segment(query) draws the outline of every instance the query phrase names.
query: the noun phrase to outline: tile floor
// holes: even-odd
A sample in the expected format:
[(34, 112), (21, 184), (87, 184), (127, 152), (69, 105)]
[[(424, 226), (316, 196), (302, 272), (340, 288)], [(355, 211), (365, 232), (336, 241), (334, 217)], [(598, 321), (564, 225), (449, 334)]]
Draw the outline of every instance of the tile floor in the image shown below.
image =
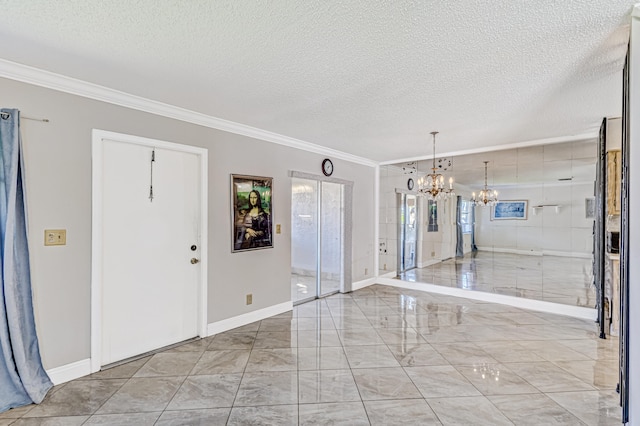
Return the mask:
[(413, 269), (401, 274), (399, 279), (412, 282), (421, 282), (470, 290), (486, 292), (584, 307), (596, 307), (596, 294), (593, 282), (591, 259), (553, 256), (536, 256), (504, 253), (478, 252), (468, 254), (461, 258), (449, 259), (429, 267)]
[[(315, 272), (307, 271), (296, 271), (297, 273), (292, 272), (291, 279), (292, 299), (293, 303), (299, 303), (308, 299), (317, 297), (316, 282), (317, 278)], [(339, 291), (341, 282), (339, 278), (322, 276), (321, 279), (321, 295), (325, 295)]]
[(615, 339), (602, 340), (597, 337), (595, 325), (589, 321), (519, 309), (513, 307), (378, 285), (374, 285), (357, 291), (299, 305), (292, 311), (166, 351), (54, 387), (43, 403), (0, 413), (0, 425), (397, 425), (620, 425), (620, 411), (616, 392), (618, 343)]

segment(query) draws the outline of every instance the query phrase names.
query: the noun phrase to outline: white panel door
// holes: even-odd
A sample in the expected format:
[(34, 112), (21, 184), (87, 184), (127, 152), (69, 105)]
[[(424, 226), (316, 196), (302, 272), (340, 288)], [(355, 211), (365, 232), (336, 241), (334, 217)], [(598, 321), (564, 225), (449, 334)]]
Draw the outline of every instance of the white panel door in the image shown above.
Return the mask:
[[(103, 197), (102, 208), (103, 226), (102, 323), (101, 366), (194, 337), (198, 335), (198, 296), (199, 264), (190, 261), (199, 258), (200, 190), (200, 162), (196, 154), (156, 148), (152, 173), (151, 162), (153, 147), (107, 140), (103, 144)], [(153, 201), (148, 197), (153, 183)]]

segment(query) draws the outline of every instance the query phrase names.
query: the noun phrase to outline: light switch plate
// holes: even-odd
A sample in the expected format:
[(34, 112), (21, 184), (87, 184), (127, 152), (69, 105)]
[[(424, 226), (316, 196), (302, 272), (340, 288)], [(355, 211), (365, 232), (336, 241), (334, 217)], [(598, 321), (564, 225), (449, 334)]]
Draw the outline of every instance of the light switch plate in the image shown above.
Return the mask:
[(45, 230), (44, 235), (45, 240), (44, 241), (45, 246), (66, 245), (66, 229), (48, 229), (50, 230)]
[(276, 224), (276, 234), (281, 234), (281, 224)]

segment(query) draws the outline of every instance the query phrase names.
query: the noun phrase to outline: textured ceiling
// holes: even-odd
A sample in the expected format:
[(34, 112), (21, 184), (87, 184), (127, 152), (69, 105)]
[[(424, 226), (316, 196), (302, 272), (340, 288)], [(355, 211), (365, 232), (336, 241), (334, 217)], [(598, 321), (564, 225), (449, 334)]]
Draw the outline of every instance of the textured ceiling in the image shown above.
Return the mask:
[(389, 162), (431, 155), (430, 131), (439, 129), (437, 152), (443, 154), (547, 139), (574, 140), (586, 135), (594, 135), (603, 117), (621, 115), (621, 75), (626, 49), (632, 0), (441, 1), (391, 0), (306, 0), (241, 1), (233, 0), (47, 0), (0, 0), (0, 58), (84, 80), (118, 90), (379, 161)]

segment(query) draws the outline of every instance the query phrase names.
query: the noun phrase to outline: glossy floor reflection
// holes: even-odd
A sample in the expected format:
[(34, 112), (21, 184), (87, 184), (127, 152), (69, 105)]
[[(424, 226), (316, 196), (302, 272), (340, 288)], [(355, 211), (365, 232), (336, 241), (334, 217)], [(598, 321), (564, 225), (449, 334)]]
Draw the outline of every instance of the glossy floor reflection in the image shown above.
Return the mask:
[(293, 311), (197, 341), (54, 387), (41, 405), (24, 407), (0, 414), (0, 425), (290, 425), (333, 424), (356, 425), (620, 425), (620, 410), (615, 389), (617, 383), (618, 341), (598, 339), (595, 324), (589, 321), (519, 309), (513, 307), (379, 285), (374, 285), (346, 295), (338, 295), (296, 306)]
[[(298, 273), (292, 272), (291, 279), (292, 299), (293, 303), (297, 303), (317, 297), (317, 277), (312, 273)], [(320, 296), (325, 295), (339, 291), (341, 282), (339, 278), (332, 276), (323, 276), (321, 279), (321, 291)]]
[(450, 259), (424, 268), (417, 268), (401, 274), (399, 280), (414, 282), (421, 282), (469, 290), (500, 294), (563, 304), (593, 308), (597, 302), (593, 280), (591, 259), (553, 256), (535, 256), (515, 254), (484, 252), (480, 251), (468, 254), (461, 258)]

